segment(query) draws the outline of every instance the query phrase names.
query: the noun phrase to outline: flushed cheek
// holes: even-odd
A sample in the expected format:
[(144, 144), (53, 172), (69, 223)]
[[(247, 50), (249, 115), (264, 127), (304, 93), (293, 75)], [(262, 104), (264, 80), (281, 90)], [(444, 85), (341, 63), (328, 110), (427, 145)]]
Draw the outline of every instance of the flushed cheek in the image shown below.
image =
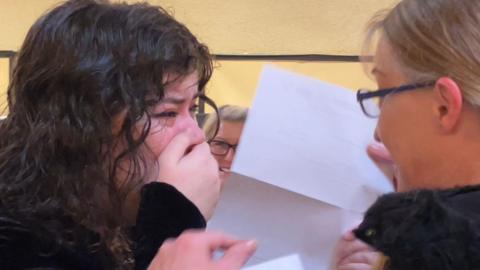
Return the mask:
[(161, 127), (163, 128), (157, 128), (151, 131), (149, 135), (146, 140), (146, 142), (148, 146), (153, 154), (155, 158), (158, 158), (173, 137), (173, 133), (170, 128), (166, 127)]
[(393, 164), (393, 181), (395, 186), (398, 191), (403, 191), (407, 190), (408, 182), (408, 177), (406, 176), (411, 167), (411, 159), (409, 153), (408, 144), (404, 145), (407, 139), (408, 138), (404, 138), (405, 134), (400, 131), (397, 131), (392, 128), (382, 133), (383, 139), (383, 143), (390, 153)]
[(384, 136), (385, 122), (385, 117), (382, 115), (380, 115), (379, 119), (378, 119), (376, 127), (374, 133), (375, 131), (374, 136), (375, 140), (381, 142), (385, 144), (384, 142), (385, 140)]
[(402, 115), (400, 112), (399, 108), (395, 107), (395, 104), (385, 100), (383, 106), (382, 106), (380, 115), (378, 119), (376, 130), (375, 129), (376, 134), (375, 135), (378, 140), (383, 143), (392, 155), (395, 156), (394, 149), (392, 149), (392, 145), (397, 145), (401, 139), (402, 135), (402, 130), (399, 130), (400, 124), (401, 126), (402, 119), (397, 117)]
[(391, 159), (396, 163), (399, 161), (397, 159), (400, 154), (402, 148), (397, 146), (401, 145), (402, 136), (402, 132), (398, 130), (398, 122), (395, 118), (390, 116), (388, 111), (383, 112), (383, 110), (379, 118), (375, 132), (375, 138), (379, 141), (384, 144), (385, 147), (388, 151)]

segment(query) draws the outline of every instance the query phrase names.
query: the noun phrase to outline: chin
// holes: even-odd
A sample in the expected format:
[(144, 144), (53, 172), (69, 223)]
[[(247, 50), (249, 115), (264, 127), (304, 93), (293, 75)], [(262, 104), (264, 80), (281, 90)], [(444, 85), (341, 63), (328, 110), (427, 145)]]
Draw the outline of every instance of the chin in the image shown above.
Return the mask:
[(397, 181), (396, 187), (396, 191), (401, 192), (406, 192), (418, 189), (431, 188), (433, 187), (430, 187), (426, 186), (419, 183), (404, 181)]

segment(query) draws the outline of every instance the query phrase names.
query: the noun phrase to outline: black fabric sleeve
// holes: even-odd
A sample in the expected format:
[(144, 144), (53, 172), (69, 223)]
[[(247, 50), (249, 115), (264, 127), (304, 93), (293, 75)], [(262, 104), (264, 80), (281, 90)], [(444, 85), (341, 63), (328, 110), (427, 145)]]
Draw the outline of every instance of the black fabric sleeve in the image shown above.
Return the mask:
[(156, 254), (162, 243), (168, 238), (176, 237), (184, 231), (188, 229), (200, 229), (206, 227), (206, 222), (203, 216), (195, 205), (174, 187), (164, 183), (154, 182), (146, 185), (142, 188), (140, 205), (137, 218), (137, 222), (134, 231), (134, 246), (135, 270), (142, 270), (146, 269)]

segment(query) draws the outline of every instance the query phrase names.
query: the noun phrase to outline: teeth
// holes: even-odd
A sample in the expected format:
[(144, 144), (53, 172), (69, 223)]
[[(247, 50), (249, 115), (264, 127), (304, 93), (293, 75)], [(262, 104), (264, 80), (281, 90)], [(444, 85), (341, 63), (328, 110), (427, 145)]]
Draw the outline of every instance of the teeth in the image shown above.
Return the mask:
[(231, 169), (227, 168), (220, 167), (220, 171), (225, 172), (230, 172), (230, 170)]

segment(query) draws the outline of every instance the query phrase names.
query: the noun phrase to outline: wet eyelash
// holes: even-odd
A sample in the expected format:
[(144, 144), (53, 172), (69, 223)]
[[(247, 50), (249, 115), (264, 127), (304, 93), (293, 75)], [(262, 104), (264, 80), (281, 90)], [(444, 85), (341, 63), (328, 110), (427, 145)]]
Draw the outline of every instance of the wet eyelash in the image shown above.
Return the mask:
[(175, 117), (179, 114), (177, 112), (171, 111), (168, 111), (159, 113), (153, 115), (153, 117)]

